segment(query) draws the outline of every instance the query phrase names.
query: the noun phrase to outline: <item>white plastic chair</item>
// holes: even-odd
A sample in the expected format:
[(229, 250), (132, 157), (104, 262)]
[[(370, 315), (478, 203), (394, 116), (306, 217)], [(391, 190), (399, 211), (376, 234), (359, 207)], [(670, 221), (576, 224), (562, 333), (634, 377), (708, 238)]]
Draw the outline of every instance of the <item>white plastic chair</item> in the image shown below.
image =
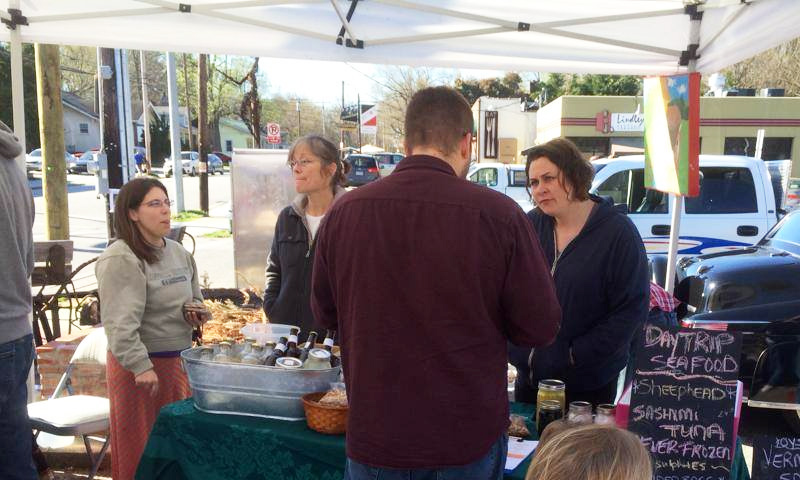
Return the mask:
[[(28, 412), (32, 426), (38, 438), (39, 432), (46, 432), (54, 435), (81, 436), (92, 464), (89, 479), (94, 477), (110, 445), (110, 433), (104, 438), (90, 435), (108, 431), (110, 424), (110, 407), (108, 398), (85, 395), (74, 395), (70, 383), (70, 376), (76, 363), (93, 361), (102, 365), (106, 365), (107, 339), (103, 326), (93, 329), (79, 344), (51, 397), (47, 400), (28, 404)], [(101, 449), (95, 456), (90, 445), (89, 439), (104, 442)], [(66, 387), (68, 396), (58, 397)]]

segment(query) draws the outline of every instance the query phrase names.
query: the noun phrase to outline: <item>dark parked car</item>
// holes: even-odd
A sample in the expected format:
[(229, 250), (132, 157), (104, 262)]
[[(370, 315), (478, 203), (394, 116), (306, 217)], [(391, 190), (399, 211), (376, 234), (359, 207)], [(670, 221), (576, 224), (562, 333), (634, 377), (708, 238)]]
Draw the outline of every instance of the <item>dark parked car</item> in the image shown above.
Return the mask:
[(740, 378), (744, 383), (749, 406), (784, 409), (794, 428), (800, 430), (800, 396), (797, 391), (800, 386), (800, 210), (786, 216), (768, 232), (762, 240), (754, 246), (683, 259), (678, 264), (678, 284), (675, 294), (684, 303), (686, 310), (681, 322), (684, 327), (715, 329), (741, 332), (743, 339)]
[(223, 162), (223, 164), (227, 166), (230, 165), (231, 157), (223, 152), (215, 151), (216, 152), (211, 152), (215, 155)]
[(403, 154), (399, 153), (388, 153), (384, 152), (374, 154), (374, 157), (378, 160), (380, 177), (384, 177), (392, 173), (397, 165), (405, 158)]
[(380, 177), (376, 158), (370, 155), (360, 154), (351, 154), (346, 159), (351, 168), (347, 176), (348, 186), (360, 186), (376, 180)]

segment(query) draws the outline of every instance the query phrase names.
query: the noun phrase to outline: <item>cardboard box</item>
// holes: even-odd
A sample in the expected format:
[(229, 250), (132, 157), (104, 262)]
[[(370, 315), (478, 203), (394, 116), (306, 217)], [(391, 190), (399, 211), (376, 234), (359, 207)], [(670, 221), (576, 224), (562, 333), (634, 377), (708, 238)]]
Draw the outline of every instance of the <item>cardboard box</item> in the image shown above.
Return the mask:
[(517, 138), (500, 138), (498, 150), (499, 150), (499, 156), (515, 156), (518, 154), (517, 145)]

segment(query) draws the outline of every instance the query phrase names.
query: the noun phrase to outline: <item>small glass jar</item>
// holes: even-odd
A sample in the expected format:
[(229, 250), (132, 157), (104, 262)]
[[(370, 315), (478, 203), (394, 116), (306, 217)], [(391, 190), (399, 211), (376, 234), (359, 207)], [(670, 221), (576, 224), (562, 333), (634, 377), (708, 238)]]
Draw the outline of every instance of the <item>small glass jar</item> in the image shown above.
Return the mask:
[(304, 369), (316, 370), (327, 369), (331, 368), (331, 354), (326, 350), (318, 348), (314, 348), (309, 351), (308, 357), (303, 365)]
[(276, 342), (274, 341), (268, 341), (264, 344), (263, 348), (262, 357), (262, 362), (268, 357), (272, 354), (276, 346)]
[(225, 341), (219, 342), (219, 351), (213, 358), (213, 362), (224, 363), (236, 363), (233, 358), (231, 350), (231, 343)]
[(242, 357), (241, 363), (246, 364), (257, 365), (262, 363), (263, 346), (256, 344), (251, 345), (248, 353)]
[(282, 369), (293, 370), (298, 370), (302, 368), (303, 362), (296, 358), (292, 357), (288, 357), (284, 356), (277, 359), (275, 365), (277, 367)]
[(257, 341), (253, 338), (249, 337), (245, 338), (242, 345), (242, 349), (240, 354), (242, 358), (243, 358), (251, 352), (252, 348), (252, 347), (256, 342)]
[(574, 401), (569, 404), (569, 409), (567, 417), (567, 421), (570, 425), (574, 426), (591, 424), (593, 423), (592, 412), (592, 406), (589, 402), (581, 401)]
[(616, 425), (615, 414), (615, 406), (611, 404), (601, 404), (597, 406), (594, 422), (595, 424)]
[(209, 361), (213, 361), (214, 357), (214, 347), (204, 346), (199, 349), (199, 359), (202, 360)]
[(563, 412), (560, 403), (554, 400), (544, 400), (540, 408), (539, 416), (536, 421), (537, 430), (540, 437), (545, 428), (550, 424), (563, 418)]
[(557, 401), (561, 407), (562, 417), (564, 413), (566, 401), (565, 392), (565, 384), (563, 381), (555, 379), (545, 379), (540, 381), (538, 385), (536, 414), (537, 424), (541, 407), (544, 401)]

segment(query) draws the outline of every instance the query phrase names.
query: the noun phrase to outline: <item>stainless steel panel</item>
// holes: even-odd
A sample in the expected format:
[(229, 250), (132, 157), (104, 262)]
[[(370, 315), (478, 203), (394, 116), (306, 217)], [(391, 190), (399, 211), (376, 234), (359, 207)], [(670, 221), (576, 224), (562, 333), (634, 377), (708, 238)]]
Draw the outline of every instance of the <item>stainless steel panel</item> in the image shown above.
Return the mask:
[(307, 393), (326, 391), (330, 389), (330, 383), (339, 381), (340, 367), (322, 370), (288, 370), (260, 365), (234, 364), (217, 363), (199, 359), (199, 347), (183, 351), (181, 355), (191, 388), (194, 402), (198, 409), (213, 413), (234, 414), (291, 420), (301, 420), (305, 417), (301, 397)]
[(288, 205), (295, 195), (290, 169), (286, 165), (289, 150), (235, 149), (232, 158), (232, 199), (234, 251), (234, 265), (236, 276), (236, 284), (238, 288), (254, 287), (262, 291), (265, 283), (265, 270), (267, 257), (273, 238), (275, 225), (280, 211)]

